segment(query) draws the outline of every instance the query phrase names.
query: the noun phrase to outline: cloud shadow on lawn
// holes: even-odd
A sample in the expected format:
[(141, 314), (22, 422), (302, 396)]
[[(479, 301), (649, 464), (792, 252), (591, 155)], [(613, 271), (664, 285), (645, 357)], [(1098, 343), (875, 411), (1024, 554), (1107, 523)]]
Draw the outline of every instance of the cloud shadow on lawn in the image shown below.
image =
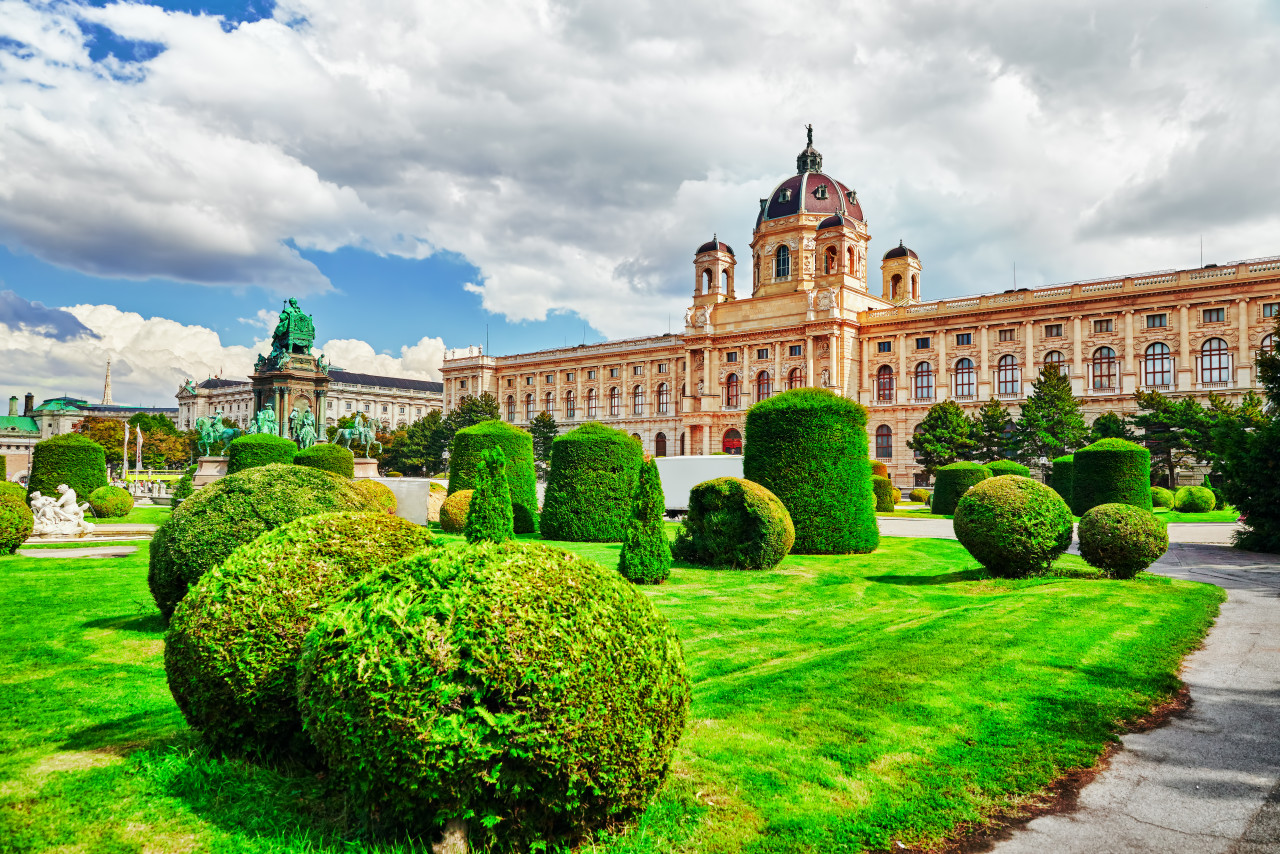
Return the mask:
[(965, 570), (929, 576), (905, 575), (889, 575), (867, 576), (866, 580), (870, 582), (907, 586), (938, 585), (969, 581), (985, 580), (988, 576), (979, 568)]

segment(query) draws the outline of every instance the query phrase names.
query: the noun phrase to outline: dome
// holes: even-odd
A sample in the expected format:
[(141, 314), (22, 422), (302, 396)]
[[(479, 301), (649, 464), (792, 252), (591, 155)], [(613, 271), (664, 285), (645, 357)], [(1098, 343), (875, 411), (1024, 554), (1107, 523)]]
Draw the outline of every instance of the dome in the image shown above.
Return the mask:
[(696, 250), (695, 255), (699, 255), (705, 252), (723, 251), (733, 256), (734, 252), (730, 246), (713, 236), (713, 240), (703, 244)]
[(916, 252), (904, 246), (901, 240), (899, 246), (891, 249), (883, 255), (883, 260), (888, 260), (894, 258), (904, 257), (919, 258)]
[(829, 216), (820, 222), (818, 226), (818, 230), (837, 227), (841, 227), (846, 223), (844, 218), (841, 214), (837, 213)]
[[(799, 214), (812, 214), (816, 213), (836, 215), (866, 222), (855, 191), (822, 171), (822, 156), (812, 145), (812, 125), (808, 129), (808, 145), (797, 157), (797, 173), (781, 182), (768, 197), (760, 200), (761, 207), (756, 226), (766, 221)], [(829, 227), (830, 223), (825, 221), (821, 227)]]

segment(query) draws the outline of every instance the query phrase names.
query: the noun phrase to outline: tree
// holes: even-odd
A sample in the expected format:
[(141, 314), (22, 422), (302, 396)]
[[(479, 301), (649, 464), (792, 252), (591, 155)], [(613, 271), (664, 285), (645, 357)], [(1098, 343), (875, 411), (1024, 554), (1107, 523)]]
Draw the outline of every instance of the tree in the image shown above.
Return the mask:
[(169, 418), (163, 415), (143, 413), (135, 413), (127, 422), (132, 427), (141, 427), (145, 433), (158, 432), (176, 436), (180, 434), (177, 428)]
[(500, 416), (499, 404), (496, 398), (487, 391), (478, 396), (465, 396), (458, 401), (457, 407), (444, 418), (439, 430), (435, 432), (429, 445), (429, 462), (439, 459), (439, 466), (433, 470), (439, 471), (444, 469), (444, 455), (457, 431), (486, 420), (497, 420)]
[(426, 416), (415, 421), (402, 430), (396, 430), (394, 443), (386, 455), (386, 466), (390, 469), (406, 474), (433, 474), (443, 468), (443, 463), (432, 467), (433, 434), (439, 430), (443, 419), (439, 411), (432, 410)]
[[(107, 466), (119, 465), (121, 461), (124, 436), (124, 422), (114, 419), (93, 416), (89, 416), (72, 425), (72, 430), (88, 437), (104, 449)], [(131, 449), (134, 447), (131, 430)]]
[(1098, 417), (1090, 428), (1089, 439), (1091, 443), (1106, 438), (1118, 438), (1133, 441), (1135, 436), (1126, 419), (1111, 411), (1107, 411)]
[(514, 519), (510, 491), (505, 471), (507, 459), (501, 448), (495, 447), (481, 451), (480, 463), (476, 473), (476, 485), (470, 502), (464, 534), (468, 543), (487, 542), (499, 543), (514, 539)]
[(1073, 395), (1070, 382), (1056, 364), (1046, 364), (1032, 385), (1032, 391), (1023, 405), (1020, 416), (1013, 429), (1010, 443), (1017, 458), (1026, 465), (1042, 465), (1085, 444), (1088, 431), (1083, 419), (1079, 403)]
[(992, 397), (980, 407), (975, 417), (970, 420), (970, 429), (975, 445), (973, 456), (980, 461), (989, 461), (1005, 457), (1008, 452), (1008, 441), (1006, 434), (1010, 424), (1010, 416), (1007, 408), (1002, 405), (998, 399)]
[(1228, 501), (1242, 511), (1242, 528), (1234, 536), (1235, 545), (1248, 550), (1280, 553), (1280, 457), (1276, 450), (1280, 445), (1280, 354), (1265, 349), (1254, 356), (1265, 399), (1265, 406), (1257, 396), (1246, 396), (1237, 410), (1237, 418), (1220, 420), (1215, 429), (1215, 440), (1219, 454), (1217, 465), (1223, 477), (1223, 491)]
[(545, 411), (538, 414), (530, 424), (529, 431), (532, 435), (533, 439), (535, 461), (539, 464), (540, 474), (545, 471), (550, 462), (552, 444), (559, 434), (557, 422), (550, 413)]
[(669, 575), (672, 562), (672, 553), (664, 526), (665, 502), (656, 462), (651, 459), (641, 466), (636, 491), (633, 498), (632, 515), (628, 523), (618, 565), (619, 573), (628, 580), (638, 583), (662, 583)]
[(1159, 460), (1166, 473), (1166, 485), (1171, 489), (1176, 489), (1176, 472), (1179, 465), (1192, 456), (1188, 444), (1187, 427), (1203, 421), (1203, 408), (1192, 398), (1173, 399), (1156, 391), (1148, 392), (1138, 391), (1135, 396), (1140, 412), (1132, 418), (1133, 425), (1143, 431), (1140, 441), (1152, 452), (1153, 464)]
[(932, 477), (937, 468), (962, 460), (970, 459), (976, 447), (971, 423), (958, 403), (949, 399), (932, 406), (915, 433), (907, 442), (907, 447), (914, 452), (926, 475)]

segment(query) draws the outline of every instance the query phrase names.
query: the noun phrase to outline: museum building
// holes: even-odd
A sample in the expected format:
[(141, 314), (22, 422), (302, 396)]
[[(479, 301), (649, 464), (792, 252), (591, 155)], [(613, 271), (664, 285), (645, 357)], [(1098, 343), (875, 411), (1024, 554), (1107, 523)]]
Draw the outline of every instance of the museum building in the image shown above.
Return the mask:
[(550, 412), (565, 431), (585, 421), (599, 421), (630, 432), (654, 456), (741, 452), (745, 412), (751, 404), (788, 388), (823, 386), (867, 406), (870, 449), (899, 487), (927, 484), (906, 442), (934, 403), (953, 398), (971, 414), (986, 400), (997, 397), (1016, 415), (1044, 364), (1055, 363), (1068, 375), (1089, 422), (1106, 411), (1133, 414), (1137, 389), (1206, 399), (1211, 392), (1235, 401), (1256, 384), (1253, 353), (1276, 344), (1273, 336), (1280, 313), (1280, 256), (1186, 270), (1168, 270), (931, 302), (921, 300), (923, 265), (918, 254), (901, 243), (882, 256), (878, 293), (871, 293), (867, 279), (868, 225), (857, 193), (825, 172), (810, 131), (809, 143), (797, 158), (797, 170), (761, 201), (744, 272), (739, 274), (735, 250), (715, 237), (694, 253), (694, 288), (683, 332), (496, 357), (474, 347), (447, 352), (443, 367), (443, 407), (447, 413), (464, 397), (488, 392), (497, 397), (504, 419), (525, 426), (540, 412)]

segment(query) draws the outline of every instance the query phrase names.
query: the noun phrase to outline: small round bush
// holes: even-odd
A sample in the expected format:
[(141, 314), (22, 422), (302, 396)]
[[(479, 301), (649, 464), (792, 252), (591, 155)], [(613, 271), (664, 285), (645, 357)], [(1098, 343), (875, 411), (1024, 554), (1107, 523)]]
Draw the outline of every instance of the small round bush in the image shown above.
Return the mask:
[(442, 530), (451, 533), (462, 533), (465, 527), (474, 490), (469, 489), (453, 493), (446, 498), (440, 509), (439, 520)]
[(364, 496), (371, 506), (391, 515), (395, 514), (398, 507), (398, 501), (394, 492), (386, 485), (374, 480), (362, 479), (352, 482), (356, 489)]
[(1030, 468), (1011, 460), (1002, 460), (1004, 459), (991, 462), (985, 464), (986, 468), (990, 471), (992, 476), (1003, 476), (1014, 475), (1026, 477), (1030, 477)]
[(270, 434), (250, 434), (235, 439), (229, 444), (227, 473), (231, 475), (250, 468), (273, 464), (291, 464), (299, 450), (294, 442), (283, 437)]
[(892, 499), (895, 506), (899, 503), (901, 503), (902, 497), (902, 493), (900, 489), (895, 486), (892, 486)]
[(296, 465), (307, 466), (322, 469), (349, 478), (354, 477), (354, 453), (350, 450), (334, 443), (314, 444), (313, 446), (297, 452), (293, 457), (292, 462)]
[(33, 515), (23, 498), (7, 493), (0, 493), (0, 554), (7, 555), (14, 554), (24, 542), (33, 532)]
[(1153, 507), (1166, 508), (1173, 508), (1175, 495), (1171, 490), (1163, 487), (1151, 487), (1151, 493), (1152, 503)]
[(929, 497), (929, 493), (928, 490), (918, 488), (912, 490), (909, 494), (910, 499), (914, 502), (925, 503)]
[(753, 570), (772, 569), (790, 552), (795, 541), (795, 528), (784, 504), (763, 486), (741, 478), (725, 477), (699, 483), (690, 492), (688, 513), (676, 541), (674, 552), (679, 559), (698, 564)]
[(530, 433), (501, 420), (488, 420), (460, 430), (454, 436), (450, 446), (448, 490), (450, 494), (464, 490), (474, 490), (477, 485), (477, 471), (481, 455), (486, 450), (500, 447), (506, 459), (505, 470), (512, 501), (512, 513), (516, 533), (536, 533), (538, 529), (537, 479), (532, 437)]
[(884, 477), (884, 478), (888, 479), (888, 469), (886, 464), (877, 460), (873, 460), (871, 463), (872, 476)]
[(971, 488), (960, 499), (954, 515), (953, 529), (958, 540), (992, 574), (1000, 577), (1019, 578), (1046, 572), (1055, 560), (1069, 548), (1072, 540), (1073, 518), (1069, 507), (1053, 489), (1027, 477), (1011, 475), (984, 479)]
[(221, 563), (234, 549), (264, 533), (305, 515), (342, 510), (377, 510), (347, 479), (319, 469), (278, 464), (254, 467), (219, 479), (184, 501), (156, 531), (151, 544), (148, 580), (152, 595), (164, 618), (168, 619), (190, 585), (194, 584), (204, 573)]
[(1065, 455), (1053, 460), (1050, 477), (1050, 485), (1068, 504), (1072, 506), (1073, 474), (1074, 459), (1073, 455)]
[(1206, 487), (1198, 486), (1187, 486), (1179, 489), (1175, 495), (1174, 507), (1178, 512), (1193, 513), (1200, 513), (1212, 511), (1216, 505), (1216, 501), (1212, 491)]
[(893, 494), (894, 488), (888, 479), (880, 476), (873, 476), (872, 480), (877, 512), (893, 512), (895, 505)]
[(432, 542), (426, 530), (400, 518), (370, 513), (339, 512), (302, 517), (265, 533), (235, 550), (220, 566), (205, 574), (176, 608), (165, 641), (165, 667), (171, 692), (186, 719), (215, 749), (264, 757), (307, 756), (312, 750), (301, 729), (296, 692), (296, 670), (303, 638), (329, 603), (364, 574), (426, 548)]
[(1106, 438), (1079, 450), (1073, 455), (1071, 507), (1076, 516), (1082, 516), (1090, 509), (1101, 504), (1116, 503), (1130, 504), (1148, 511), (1152, 510), (1150, 486), (1150, 453), (1148, 449), (1135, 443), (1117, 438)]
[(1087, 563), (1102, 570), (1110, 578), (1129, 579), (1148, 567), (1168, 550), (1168, 537), (1166, 525), (1150, 512), (1130, 505), (1114, 503), (1096, 506), (1082, 516), (1078, 528), (1081, 555)]
[(988, 468), (975, 462), (957, 462), (939, 468), (936, 473), (931, 510), (933, 514), (944, 515), (953, 515), (960, 499), (969, 488), (992, 476)]
[(121, 517), (126, 516), (134, 506), (134, 497), (126, 490), (120, 487), (112, 486), (105, 486), (99, 488), (88, 496), (88, 501), (95, 516), (100, 518)]
[(36, 444), (32, 452), (31, 471), (27, 486), (27, 496), (38, 490), (44, 496), (58, 498), (58, 485), (66, 484), (75, 491), (79, 501), (86, 501), (95, 490), (108, 484), (104, 448), (85, 436), (73, 432), (52, 437)]
[(9, 495), (19, 498), (25, 502), (27, 493), (26, 488), (16, 482), (6, 481), (0, 481), (0, 496)]
[(468, 818), (472, 851), (555, 850), (610, 822), (640, 813), (660, 786), (686, 722), (690, 688), (680, 643), (674, 631), (644, 595), (615, 571), (554, 547), (507, 541), (428, 551), (369, 575), (326, 612), (306, 638), (299, 673), (299, 704), (308, 734), (338, 778), (347, 780), (355, 806), (406, 824), (414, 834), (437, 832), (448, 820)]
[(553, 440), (541, 521), (541, 533), (545, 539), (586, 542), (618, 542), (624, 539), (632, 508), (632, 497), (635, 491), (643, 458), (642, 446), (626, 432), (594, 423), (587, 423)]

